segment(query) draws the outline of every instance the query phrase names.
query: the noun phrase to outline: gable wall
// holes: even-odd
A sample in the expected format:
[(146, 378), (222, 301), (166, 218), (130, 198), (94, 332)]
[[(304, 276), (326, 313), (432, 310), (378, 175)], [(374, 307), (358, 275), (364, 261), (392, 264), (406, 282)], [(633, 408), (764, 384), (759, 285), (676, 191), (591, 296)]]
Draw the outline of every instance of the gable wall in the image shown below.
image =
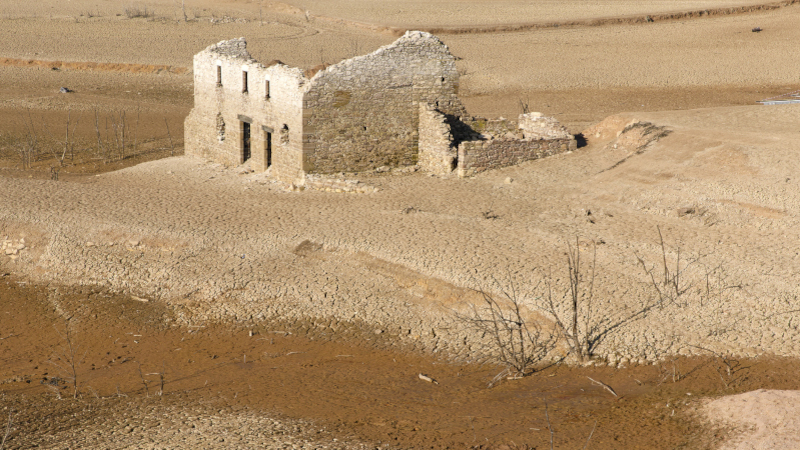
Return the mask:
[(439, 39), (427, 33), (409, 32), (396, 42), (371, 54), (347, 60), (321, 71), (313, 78), (303, 101), (304, 154), (303, 169), (310, 173), (328, 173), (369, 170), (382, 166), (392, 167), (417, 164), (418, 160), (419, 122), (419, 104), (429, 103), (446, 113), (460, 116), (466, 113), (457, 95), (459, 80), (454, 58)]

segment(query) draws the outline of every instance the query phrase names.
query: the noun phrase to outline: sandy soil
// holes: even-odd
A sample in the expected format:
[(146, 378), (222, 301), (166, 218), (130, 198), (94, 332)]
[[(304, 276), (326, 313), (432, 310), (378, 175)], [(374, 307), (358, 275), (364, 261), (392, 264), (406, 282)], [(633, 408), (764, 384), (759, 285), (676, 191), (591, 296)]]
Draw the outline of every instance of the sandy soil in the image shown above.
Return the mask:
[(798, 400), (800, 396), (800, 392), (783, 390), (767, 390), (763, 389), (721, 398), (707, 403), (704, 407), (704, 411), (711, 419), (720, 423), (739, 430), (744, 433), (729, 440), (723, 448), (728, 449), (772, 449), (776, 450), (797, 448), (797, 431), (800, 427), (798, 420)]
[[(553, 366), (525, 379), (504, 383), (490, 390), (484, 386), (500, 370), (494, 366), (457, 365), (427, 356), (382, 349), (391, 339), (354, 328), (314, 331), (312, 327), (273, 323), (248, 326), (171, 327), (166, 321), (172, 311), (97, 287), (37, 286), (0, 272), (0, 368), (0, 423), (4, 427), (10, 411), (13, 421), (7, 448), (187, 448), (436, 448), (549, 448), (548, 415), (557, 448), (581, 448), (589, 439), (591, 448), (709, 448), (729, 432), (721, 427), (707, 429), (695, 420), (696, 398), (748, 391), (757, 388), (797, 389), (797, 359), (763, 358), (742, 361), (727, 388), (718, 375), (723, 364), (716, 358), (680, 358), (654, 366), (637, 366), (624, 369)], [(53, 364), (65, 348), (65, 317), (70, 317), (71, 338), (81, 354), (77, 368), (79, 399), (72, 399), (71, 374)], [(620, 397), (615, 397), (587, 377), (608, 383)], [(418, 379), (421, 372), (437, 380), (438, 385)]]
[(484, 1), (452, 0), (424, 2), (420, 1), (405, 2), (395, 1), (353, 0), (335, 3), (316, 0), (291, 0), (286, 2), (315, 14), (367, 23), (409, 28), (450, 27), (474, 27), (485, 28), (498, 25), (540, 23), (555, 23), (607, 18), (623, 18), (687, 11), (704, 11), (752, 5), (760, 3), (737, 0), (683, 1), (672, 0), (643, 2), (612, 0), (590, 2), (572, 1), (541, 1), (533, 2), (511, 1), (494, 1), (488, 4)]
[[(520, 99), (529, 100), (532, 108), (561, 118), (575, 134), (613, 114), (606, 122), (585, 131), (589, 145), (574, 153), (462, 180), (430, 178), (422, 174), (350, 175), (380, 189), (376, 194), (357, 196), (318, 192), (289, 192), (265, 179), (177, 157), (98, 176), (86, 176), (165, 156), (170, 141), (165, 128), (177, 129), (191, 105), (191, 56), (199, 50), (224, 38), (247, 36), (254, 57), (308, 67), (368, 52), (394, 39), (390, 24), (438, 26), (489, 25), (545, 20), (592, 19), (674, 11), (686, 2), (608, 2), (577, 10), (574, 3), (492, 4), (498, 11), (487, 18), (480, 2), (429, 2), (414, 10), (391, 3), (347, 3), (330, 12), (328, 4), (188, 2), (186, 23), (175, 1), (129, 5), (156, 11), (148, 18), (129, 19), (122, 4), (47, 1), (35, 4), (4, 2), (0, 33), (3, 43), (0, 91), (0, 176), (0, 240), (17, 254), (0, 255), (3, 270), (47, 283), (96, 285), (129, 298), (147, 298), (147, 314), (169, 309), (168, 324), (199, 325), (221, 320), (255, 325), (279, 323), (320, 334), (342, 326), (357, 340), (376, 339), (383, 351), (425, 351), (469, 361), (486, 352), (485, 342), (450, 321), (450, 309), (471, 298), (467, 287), (490, 286), (492, 277), (533, 291), (533, 268), (561, 268), (566, 242), (579, 235), (585, 252), (590, 241), (598, 242), (598, 297), (614, 318), (651, 293), (635, 255), (654, 265), (661, 255), (656, 226), (666, 233), (670, 258), (705, 255), (686, 275), (696, 281), (711, 268), (726, 268), (712, 302), (659, 310), (604, 340), (596, 353), (612, 367), (662, 359), (673, 353), (798, 356), (796, 236), (800, 200), (795, 193), (798, 107), (732, 107), (800, 88), (797, 43), (800, 5), (769, 11), (645, 23), (591, 24), (503, 33), (446, 34), (442, 37), (460, 59), (463, 97), (471, 112), (480, 115), (517, 115)], [(8, 145), (30, 123), (60, 130), (68, 111), (86, 115), (77, 129), (81, 158), (66, 165), (61, 181), (47, 181), (55, 156), (39, 155), (32, 170), (22, 171)], [(141, 135), (151, 147), (136, 158), (110, 159), (95, 147), (93, 114), (141, 114)], [(619, 133), (635, 120), (649, 122), (669, 135), (644, 147), (646, 126)], [(731, 6), (731, 1), (703, 2), (702, 8)], [(763, 382), (748, 388), (796, 389)], [(361, 436), (371, 444), (382, 433)], [(415, 447), (431, 436), (404, 444)], [(586, 436), (583, 427), (568, 437)], [(59, 95), (61, 85), (76, 92)], [(310, 408), (292, 418), (309, 417)], [(358, 427), (350, 420), (342, 430)]]

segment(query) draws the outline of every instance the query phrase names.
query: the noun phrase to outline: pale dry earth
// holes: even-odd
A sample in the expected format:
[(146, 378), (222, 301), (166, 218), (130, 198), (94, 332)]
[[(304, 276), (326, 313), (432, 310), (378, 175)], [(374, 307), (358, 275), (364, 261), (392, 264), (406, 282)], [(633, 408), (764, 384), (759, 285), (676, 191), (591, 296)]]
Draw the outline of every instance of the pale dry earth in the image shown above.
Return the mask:
[[(755, 106), (670, 113), (631, 114), (614, 117), (586, 133), (595, 142), (576, 152), (467, 179), (429, 177), (422, 173), (362, 176), (360, 180), (379, 189), (378, 193), (361, 195), (311, 191), (289, 192), (258, 174), (247, 175), (188, 158), (175, 158), (141, 165), (79, 183), (3, 179), (1, 221), (9, 246), (24, 245), (16, 260), (5, 259), (8, 268), (42, 280), (100, 284), (179, 307), (182, 324), (197, 324), (207, 320), (313, 319), (322, 328), (353, 321), (396, 336), (409, 346), (469, 359), (480, 352), (480, 343), (448, 318), (468, 287), (496, 291), (513, 284), (533, 311), (539, 302), (537, 269), (564, 277), (563, 255), (569, 241), (579, 238), (586, 253), (590, 242), (598, 243), (595, 301), (600, 302), (599, 315), (617, 321), (653, 296), (636, 255), (653, 267), (661, 259), (657, 227), (664, 231), (670, 265), (680, 250), (685, 261), (702, 254), (702, 259), (682, 274), (687, 283), (700, 283), (713, 267), (725, 267), (718, 295), (687, 298), (688, 305), (652, 310), (644, 320), (630, 322), (602, 342), (595, 352), (615, 364), (620, 357), (640, 362), (657, 360), (668, 351), (703, 355), (706, 349), (752, 356), (765, 353), (798, 356), (797, 314), (792, 299), (796, 297), (798, 197), (792, 186), (800, 179), (793, 155), (797, 145), (798, 106)], [(665, 127), (672, 133), (645, 148), (632, 131), (616, 135), (635, 119)]]
[[(349, 323), (398, 337), (401, 346), (469, 358), (482, 344), (449, 320), (451, 306), (472, 287), (508, 285), (510, 280), (529, 292), (537, 280), (531, 269), (562, 271), (567, 241), (598, 242), (598, 294), (610, 317), (623, 317), (619, 304), (632, 304), (653, 294), (636, 260), (637, 253), (653, 266), (660, 257), (656, 225), (667, 235), (672, 259), (678, 242), (684, 255), (709, 254), (692, 277), (722, 262), (730, 289), (710, 303), (656, 311), (604, 341), (597, 353), (613, 364), (655, 359), (669, 352), (704, 353), (708, 351), (799, 356), (796, 299), (798, 199), (796, 185), (800, 108), (756, 107), (622, 114), (587, 134), (591, 145), (574, 153), (465, 180), (429, 178), (420, 173), (358, 177), (380, 191), (369, 195), (285, 191), (264, 178), (181, 158), (155, 162), (78, 183), (0, 178), (0, 238), (16, 259), (0, 255), (3, 268), (42, 281), (97, 283), (175, 307), (183, 325), (214, 319), (257, 321), (262, 319), (315, 320), (319, 329)], [(442, 36), (459, 60), (464, 100), (473, 114), (516, 116), (520, 99), (530, 99), (532, 108), (556, 115), (576, 133), (612, 113), (745, 103), (800, 88), (799, 6), (764, 12), (652, 23)], [(467, 26), (616, 17), (747, 4), (733, 1), (677, 2), (490, 2), (336, 2), (263, 3), (188, 1), (186, 23), (177, 2), (48, 1), (33, 3), (0, 1), (2, 57), (28, 60), (124, 63), (189, 68), (193, 54), (210, 44), (233, 37), (247, 36), (252, 55), (265, 62), (276, 59), (305, 68), (366, 53), (395, 39), (381, 26)], [(140, 74), (99, 71), (2, 68), (2, 108), (8, 118), (24, 108), (46, 111), (141, 108), (154, 115), (181, 116), (191, 105), (191, 74)], [(672, 133), (614, 168), (606, 170), (638, 150), (639, 136), (632, 134), (615, 141), (616, 133), (636, 118), (667, 127)], [(786, 418), (786, 396), (759, 392), (759, 416)], [(93, 437), (92, 445), (144, 446), (138, 434)], [(225, 446), (205, 440), (186, 441), (165, 431), (157, 437), (175, 445)], [(151, 19), (126, 19), (125, 6), (147, 6), (156, 11)], [(58, 96), (62, 85), (80, 87), (73, 97)], [(795, 423), (762, 426), (791, 434)], [(251, 418), (223, 418), (225, 424), (256, 420)], [(295, 445), (323, 445), (300, 437)]]
[[(787, 89), (800, 85), (800, 51), (797, 47), (800, 5), (775, 10), (748, 14), (629, 25), (560, 28), (517, 32), (443, 36), (444, 41), (461, 60), (459, 64), (462, 75), (461, 94), (467, 98), (482, 98), (472, 102), (474, 113), (483, 114), (488, 110), (512, 116), (519, 112), (517, 98), (531, 97), (533, 107), (540, 107), (535, 94), (544, 91), (586, 90), (577, 95), (616, 89), (674, 89), (709, 88), (705, 95), (714, 95), (714, 90)], [(3, 56), (10, 58), (170, 65), (178, 67), (191, 67), (191, 58), (199, 49), (232, 36), (246, 36), (253, 56), (265, 62), (278, 59), (288, 64), (305, 68), (366, 53), (392, 41), (394, 36), (326, 21), (306, 20), (304, 16), (269, 9), (268, 17), (214, 24), (206, 20), (189, 21), (135, 19), (113, 16), (102, 16), (83, 19), (32, 17), (5, 20), (0, 36), (6, 44)], [(636, 110), (652, 110), (652, 105), (636, 104)], [(757, 26), (764, 28), (762, 33), (752, 33), (750, 29)], [(565, 111), (552, 108), (556, 115)]]
[(721, 448), (733, 450), (767, 450), (785, 450), (798, 448), (797, 430), (800, 429), (800, 401), (800, 392), (794, 391), (762, 389), (741, 394), (723, 397), (706, 403), (702, 406), (702, 411), (711, 420), (718, 424), (729, 427), (737, 431)]

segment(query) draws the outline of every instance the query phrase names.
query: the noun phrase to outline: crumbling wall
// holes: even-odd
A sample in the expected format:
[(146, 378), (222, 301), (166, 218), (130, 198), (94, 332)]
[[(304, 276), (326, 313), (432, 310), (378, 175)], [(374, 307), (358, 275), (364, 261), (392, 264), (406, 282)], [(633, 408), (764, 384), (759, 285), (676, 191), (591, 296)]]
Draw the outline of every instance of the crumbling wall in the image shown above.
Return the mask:
[(459, 79), (454, 57), (439, 39), (427, 32), (409, 32), (392, 44), (381, 48), (370, 54), (341, 62), (318, 72), (311, 81), (303, 100), (303, 169), (309, 173), (333, 173), (343, 171), (362, 171), (384, 166), (393, 167), (417, 164), (419, 155), (419, 104), (429, 103), (443, 113), (461, 116), (467, 113), (457, 96)]
[(504, 118), (490, 119), (474, 117), (463, 120), (467, 124), (476, 133), (483, 136), (483, 139), (501, 138), (508, 139), (523, 139), (523, 134), (519, 127), (518, 122)]
[(519, 164), (526, 161), (533, 160), (576, 149), (578, 145), (571, 135), (570, 138), (558, 139), (548, 139), (526, 140), (501, 138), (481, 141), (470, 141), (462, 142), (458, 148), (458, 165), (457, 172), (459, 177), (471, 176), (486, 170), (499, 168)]
[(447, 121), (447, 117), (429, 104), (421, 104), (419, 122), (419, 164), (421, 169), (430, 173), (441, 175), (450, 174), (454, 170), (457, 157), (457, 148), (454, 144), (451, 128)]
[(568, 139), (572, 137), (568, 130), (553, 117), (549, 117), (537, 112), (523, 114), (519, 116), (518, 126), (525, 139)]
[[(307, 81), (301, 70), (278, 63), (265, 66), (254, 60), (247, 51), (245, 39), (241, 38), (222, 42), (208, 47), (194, 57), (194, 107), (185, 120), (185, 149), (187, 154), (195, 155), (230, 166), (241, 165), (244, 161), (242, 137), (243, 122), (249, 123), (251, 157), (248, 162), (253, 169), (261, 171), (268, 169), (267, 140), (271, 138), (270, 152), (271, 174), (281, 180), (292, 182), (302, 178), (302, 88)], [(246, 72), (247, 76), (246, 91), (244, 77)]]

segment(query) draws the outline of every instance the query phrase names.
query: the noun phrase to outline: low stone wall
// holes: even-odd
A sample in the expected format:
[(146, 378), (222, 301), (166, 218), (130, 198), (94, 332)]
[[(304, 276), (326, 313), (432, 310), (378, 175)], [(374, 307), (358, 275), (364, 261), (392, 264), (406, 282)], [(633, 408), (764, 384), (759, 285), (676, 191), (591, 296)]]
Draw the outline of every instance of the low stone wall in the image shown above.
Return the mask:
[(419, 129), (419, 166), (427, 172), (439, 175), (446, 175), (453, 172), (457, 155), (457, 149), (453, 144), (453, 136), (445, 115), (438, 111), (430, 105), (424, 104), (420, 106)]
[(577, 149), (577, 143), (574, 138), (563, 139), (524, 140), (512, 139), (496, 139), (481, 141), (467, 141), (460, 144), (458, 150), (458, 177), (471, 176), (482, 171), (515, 165), (529, 160), (533, 160)]

